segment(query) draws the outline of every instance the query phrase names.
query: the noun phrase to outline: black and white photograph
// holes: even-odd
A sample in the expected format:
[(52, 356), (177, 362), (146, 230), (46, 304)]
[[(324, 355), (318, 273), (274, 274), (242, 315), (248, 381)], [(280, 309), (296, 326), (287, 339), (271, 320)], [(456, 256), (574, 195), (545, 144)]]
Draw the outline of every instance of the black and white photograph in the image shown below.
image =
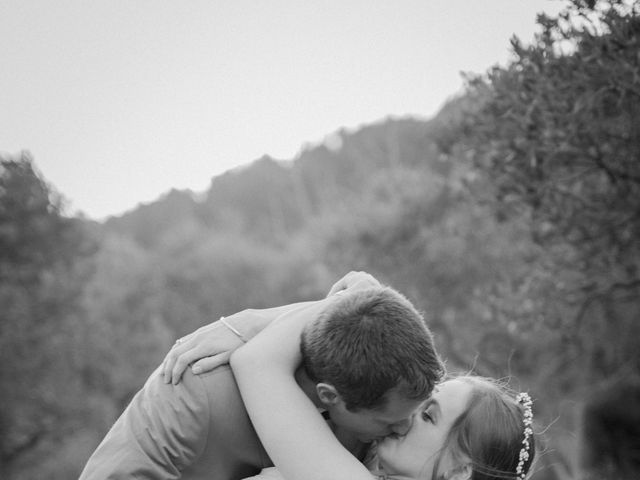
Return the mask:
[(0, 479), (9, 480), (640, 480), (640, 0), (0, 0)]

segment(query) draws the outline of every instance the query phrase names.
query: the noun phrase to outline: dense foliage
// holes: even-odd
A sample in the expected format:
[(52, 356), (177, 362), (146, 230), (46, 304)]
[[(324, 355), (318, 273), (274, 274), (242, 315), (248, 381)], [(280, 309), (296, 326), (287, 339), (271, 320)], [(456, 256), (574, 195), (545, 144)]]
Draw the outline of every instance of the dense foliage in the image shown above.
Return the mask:
[(548, 427), (535, 480), (571, 478), (576, 471), (576, 408), (603, 379), (635, 374), (640, 370), (638, 314), (640, 310), (640, 23), (636, 2), (583, 2), (576, 0), (560, 17), (538, 19), (541, 31), (530, 45), (513, 39), (513, 61), (470, 80), (467, 91), (430, 120), (392, 119), (351, 132), (337, 131), (324, 144), (305, 147), (292, 162), (281, 162), (265, 156), (248, 167), (215, 178), (203, 199), (178, 191), (101, 225), (65, 216), (61, 199), (36, 171), (30, 155), (0, 158), (0, 384), (3, 402), (0, 418), (1, 478), (73, 478), (104, 433), (177, 337), (216, 318), (250, 306), (258, 308), (323, 296), (333, 281), (351, 269), (367, 270), (404, 293), (423, 310), (450, 370), (467, 370), (498, 377), (513, 377), (513, 386), (532, 392), (539, 428)]
[[(91, 252), (89, 239), (83, 233), (78, 221), (61, 216), (61, 200), (35, 171), (30, 156), (24, 151), (20, 158), (2, 158), (0, 165), (0, 394), (3, 406), (0, 412), (0, 460), (4, 478), (14, 463), (43, 444), (67, 436), (87, 408), (79, 400), (82, 388), (77, 359), (74, 350), (77, 344), (76, 327), (80, 321), (77, 306), (81, 292), (79, 264), (80, 259)], [(57, 366), (52, 372), (50, 365)]]

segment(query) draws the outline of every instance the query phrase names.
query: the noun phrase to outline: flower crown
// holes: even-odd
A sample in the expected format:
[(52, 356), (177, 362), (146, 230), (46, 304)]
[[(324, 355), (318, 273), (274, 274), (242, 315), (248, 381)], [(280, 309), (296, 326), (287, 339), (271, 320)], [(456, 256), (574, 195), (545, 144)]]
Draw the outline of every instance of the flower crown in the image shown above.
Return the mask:
[(524, 480), (526, 475), (524, 468), (525, 464), (529, 458), (530, 438), (533, 433), (531, 426), (533, 417), (532, 410), (532, 401), (528, 393), (519, 393), (516, 398), (517, 402), (523, 406), (524, 410), (524, 417), (523, 421), (524, 427), (524, 437), (519, 455), (519, 461), (516, 468), (516, 478), (519, 480)]

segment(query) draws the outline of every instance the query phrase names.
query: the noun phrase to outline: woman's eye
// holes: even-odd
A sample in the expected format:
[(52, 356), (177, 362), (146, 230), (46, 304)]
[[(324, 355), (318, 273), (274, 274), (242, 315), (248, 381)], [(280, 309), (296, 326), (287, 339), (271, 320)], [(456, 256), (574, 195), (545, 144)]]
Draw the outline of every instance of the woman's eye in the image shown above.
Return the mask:
[(433, 423), (433, 419), (431, 415), (429, 414), (428, 410), (424, 410), (422, 413), (422, 417), (423, 421), (427, 421)]

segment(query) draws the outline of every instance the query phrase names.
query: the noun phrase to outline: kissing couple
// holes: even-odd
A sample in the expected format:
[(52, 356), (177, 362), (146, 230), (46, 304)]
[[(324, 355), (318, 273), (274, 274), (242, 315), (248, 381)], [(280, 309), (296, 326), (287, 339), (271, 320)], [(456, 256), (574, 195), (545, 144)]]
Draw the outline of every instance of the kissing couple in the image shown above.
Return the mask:
[(325, 299), (266, 309), (247, 309), (201, 328), (179, 340), (128, 405), (86, 464), (79, 480), (129, 479), (268, 480), (524, 480), (534, 459), (535, 447), (530, 397), (525, 393), (516, 393), (498, 381), (473, 375), (448, 376), (434, 345), (433, 337), (422, 316), (406, 297), (364, 272), (350, 272), (332, 286)]

